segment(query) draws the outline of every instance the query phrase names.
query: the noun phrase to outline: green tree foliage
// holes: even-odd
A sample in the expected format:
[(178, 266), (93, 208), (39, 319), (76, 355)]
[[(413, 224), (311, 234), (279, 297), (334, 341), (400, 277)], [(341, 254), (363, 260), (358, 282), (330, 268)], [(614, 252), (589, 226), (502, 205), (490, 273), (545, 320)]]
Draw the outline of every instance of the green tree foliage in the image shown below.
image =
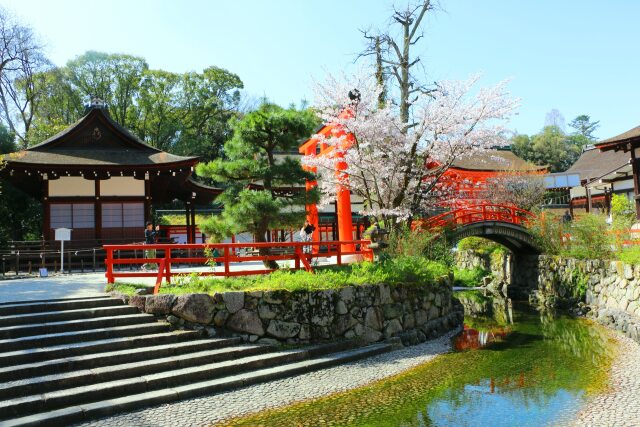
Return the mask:
[(84, 114), (84, 103), (95, 97), (106, 102), (111, 117), (117, 122), (130, 130), (148, 144), (176, 154), (199, 156), (206, 161), (220, 156), (223, 144), (231, 135), (229, 120), (237, 115), (243, 83), (237, 75), (218, 67), (208, 67), (202, 73), (190, 72), (179, 74), (158, 70), (150, 70), (144, 58), (128, 55), (90, 51), (70, 61), (63, 67), (55, 68), (40, 74), (37, 80), (43, 95), (37, 109), (29, 140), (30, 144), (38, 143), (76, 121)]
[(578, 135), (583, 137), (587, 140), (592, 142), (597, 139), (593, 134), (599, 126), (600, 121), (592, 122), (589, 115), (579, 115), (569, 123), (569, 127), (574, 129), (573, 135)]
[(512, 140), (511, 146), (514, 153), (522, 158), (535, 164), (548, 166), (551, 172), (559, 172), (564, 171), (570, 167), (578, 158), (581, 151), (579, 146), (575, 145), (559, 127), (555, 126), (546, 126), (541, 132), (533, 136), (521, 135), (516, 135)]
[(636, 219), (636, 214), (633, 202), (624, 195), (620, 194), (613, 194), (611, 201), (611, 211), (613, 222), (612, 224), (614, 229), (619, 230), (629, 230), (635, 221)]
[[(225, 158), (199, 165), (197, 171), (199, 175), (210, 178), (222, 184), (226, 183), (227, 187), (218, 200), (224, 204), (224, 210), (220, 217), (213, 217), (202, 226), (207, 233), (218, 238), (240, 232), (251, 232), (257, 242), (266, 242), (266, 231), (272, 228), (301, 226), (305, 216), (304, 205), (317, 200), (318, 196), (315, 192), (305, 192), (302, 186), (306, 178), (313, 178), (313, 175), (303, 170), (298, 160), (286, 155), (296, 150), (301, 139), (310, 135), (318, 122), (310, 110), (285, 109), (272, 104), (264, 104), (257, 110), (249, 113), (241, 119), (233, 122), (233, 137), (224, 144)], [(254, 184), (257, 189), (248, 189), (249, 184)], [(291, 188), (296, 186), (302, 188), (302, 192)], [(278, 158), (277, 154), (284, 154)]]
[[(548, 166), (551, 172), (561, 172), (567, 170), (577, 159), (585, 146), (594, 143), (597, 139), (593, 134), (599, 126), (599, 121), (592, 122), (589, 115), (579, 115), (568, 124), (574, 131), (567, 135), (560, 126), (553, 124), (547, 125), (537, 134), (531, 136), (520, 134), (513, 136), (511, 143), (511, 147), (514, 153), (526, 160), (538, 165)], [(563, 123), (564, 119), (557, 119)], [(549, 123), (554, 123), (548, 119)]]
[[(14, 187), (10, 183), (0, 179), (0, 217), (4, 219), (0, 223), (0, 246), (5, 245), (8, 240), (24, 240), (39, 239), (41, 231), (42, 211), (40, 203)], [(5, 127), (0, 125), (0, 155), (16, 151), (16, 146), (14, 142), (14, 135), (8, 131)]]

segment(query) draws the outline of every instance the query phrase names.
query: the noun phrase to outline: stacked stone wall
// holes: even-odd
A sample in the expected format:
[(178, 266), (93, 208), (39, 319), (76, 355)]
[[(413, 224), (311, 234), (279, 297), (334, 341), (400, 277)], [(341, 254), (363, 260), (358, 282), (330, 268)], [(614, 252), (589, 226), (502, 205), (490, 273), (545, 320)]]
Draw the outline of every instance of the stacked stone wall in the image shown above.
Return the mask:
[(485, 253), (480, 253), (470, 249), (468, 250), (457, 251), (455, 259), (457, 267), (461, 269), (473, 269), (479, 267), (491, 273), (492, 281), (510, 283), (511, 282), (512, 262), (513, 255), (507, 251), (503, 252)]
[(441, 335), (461, 325), (463, 320), (462, 306), (452, 298), (450, 278), (446, 277), (434, 283), (421, 286), (410, 285), (367, 285), (317, 291), (285, 291), (231, 292), (213, 294), (157, 295), (138, 295), (127, 298), (129, 304), (136, 306), (143, 312), (164, 316), (174, 325), (209, 329), (210, 334), (231, 334), (238, 335), (248, 342), (296, 344), (359, 338), (367, 342), (374, 342), (399, 336), (405, 344), (415, 344)]
[[(511, 279), (508, 289), (509, 296), (516, 299), (528, 299), (533, 305), (556, 306), (563, 306), (585, 314), (603, 324), (621, 331), (640, 343), (640, 265), (629, 265), (618, 261), (598, 260), (582, 260), (546, 255), (515, 255), (512, 260)], [(465, 260), (471, 260), (473, 255), (465, 255)]]

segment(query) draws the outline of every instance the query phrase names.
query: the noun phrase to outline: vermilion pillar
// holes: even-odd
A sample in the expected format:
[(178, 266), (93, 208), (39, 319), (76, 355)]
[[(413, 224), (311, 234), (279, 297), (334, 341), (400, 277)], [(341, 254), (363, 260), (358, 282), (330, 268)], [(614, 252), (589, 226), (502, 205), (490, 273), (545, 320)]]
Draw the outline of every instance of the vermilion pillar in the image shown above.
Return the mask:
[[(343, 171), (347, 169), (347, 164), (343, 161), (336, 162), (336, 176), (338, 180), (337, 189), (336, 205), (337, 209), (338, 235), (340, 241), (349, 241), (353, 240), (352, 214), (351, 209), (350, 190), (344, 185), (340, 183), (346, 178)], [(344, 244), (340, 246), (342, 251), (354, 251), (355, 249), (354, 244)], [(341, 153), (337, 155), (341, 158), (343, 157)]]

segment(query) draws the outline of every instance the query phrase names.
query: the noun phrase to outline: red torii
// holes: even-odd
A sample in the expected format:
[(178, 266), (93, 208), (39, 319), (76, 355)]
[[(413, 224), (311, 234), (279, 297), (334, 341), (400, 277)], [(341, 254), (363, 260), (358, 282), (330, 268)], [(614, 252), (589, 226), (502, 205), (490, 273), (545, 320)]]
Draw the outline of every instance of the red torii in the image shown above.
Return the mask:
[[(337, 161), (334, 174), (339, 178), (336, 191), (337, 222), (338, 228), (338, 240), (343, 241), (353, 241), (352, 215), (350, 191), (342, 182), (347, 179), (344, 172), (347, 167), (346, 161)], [(344, 136), (338, 146), (340, 150), (334, 151), (335, 147), (322, 143), (318, 152), (318, 138), (312, 137), (299, 147), (299, 153), (312, 157), (335, 156), (343, 159), (342, 151), (350, 148), (355, 141), (354, 135), (347, 133), (341, 125), (336, 123), (332, 123), (322, 127), (315, 135), (321, 135), (325, 137), (334, 136), (339, 138)], [(318, 211), (316, 204), (308, 204), (306, 208), (308, 221), (316, 227), (312, 237), (313, 241), (320, 241), (320, 236)], [(353, 113), (345, 108), (338, 118), (349, 118)], [(308, 181), (306, 183), (306, 190), (308, 191), (317, 186), (317, 181)], [(340, 248), (344, 251), (354, 251), (353, 244), (345, 244)], [(317, 168), (304, 166), (306, 171), (317, 172)], [(313, 250), (315, 251), (319, 248), (314, 246)]]

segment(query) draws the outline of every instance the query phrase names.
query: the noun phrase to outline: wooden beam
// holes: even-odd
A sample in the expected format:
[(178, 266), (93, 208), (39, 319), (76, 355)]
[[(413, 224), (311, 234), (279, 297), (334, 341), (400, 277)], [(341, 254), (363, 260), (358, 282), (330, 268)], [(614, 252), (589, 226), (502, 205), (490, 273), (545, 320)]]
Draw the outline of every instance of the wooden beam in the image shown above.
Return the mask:
[(94, 218), (95, 238), (100, 242), (102, 238), (102, 208), (100, 198), (100, 179), (95, 179), (95, 191), (94, 214)]
[(640, 201), (639, 197), (640, 193), (640, 168), (638, 163), (638, 159), (636, 157), (635, 150), (630, 150), (631, 155), (633, 176), (634, 191), (634, 195), (636, 211), (636, 218), (640, 220)]

